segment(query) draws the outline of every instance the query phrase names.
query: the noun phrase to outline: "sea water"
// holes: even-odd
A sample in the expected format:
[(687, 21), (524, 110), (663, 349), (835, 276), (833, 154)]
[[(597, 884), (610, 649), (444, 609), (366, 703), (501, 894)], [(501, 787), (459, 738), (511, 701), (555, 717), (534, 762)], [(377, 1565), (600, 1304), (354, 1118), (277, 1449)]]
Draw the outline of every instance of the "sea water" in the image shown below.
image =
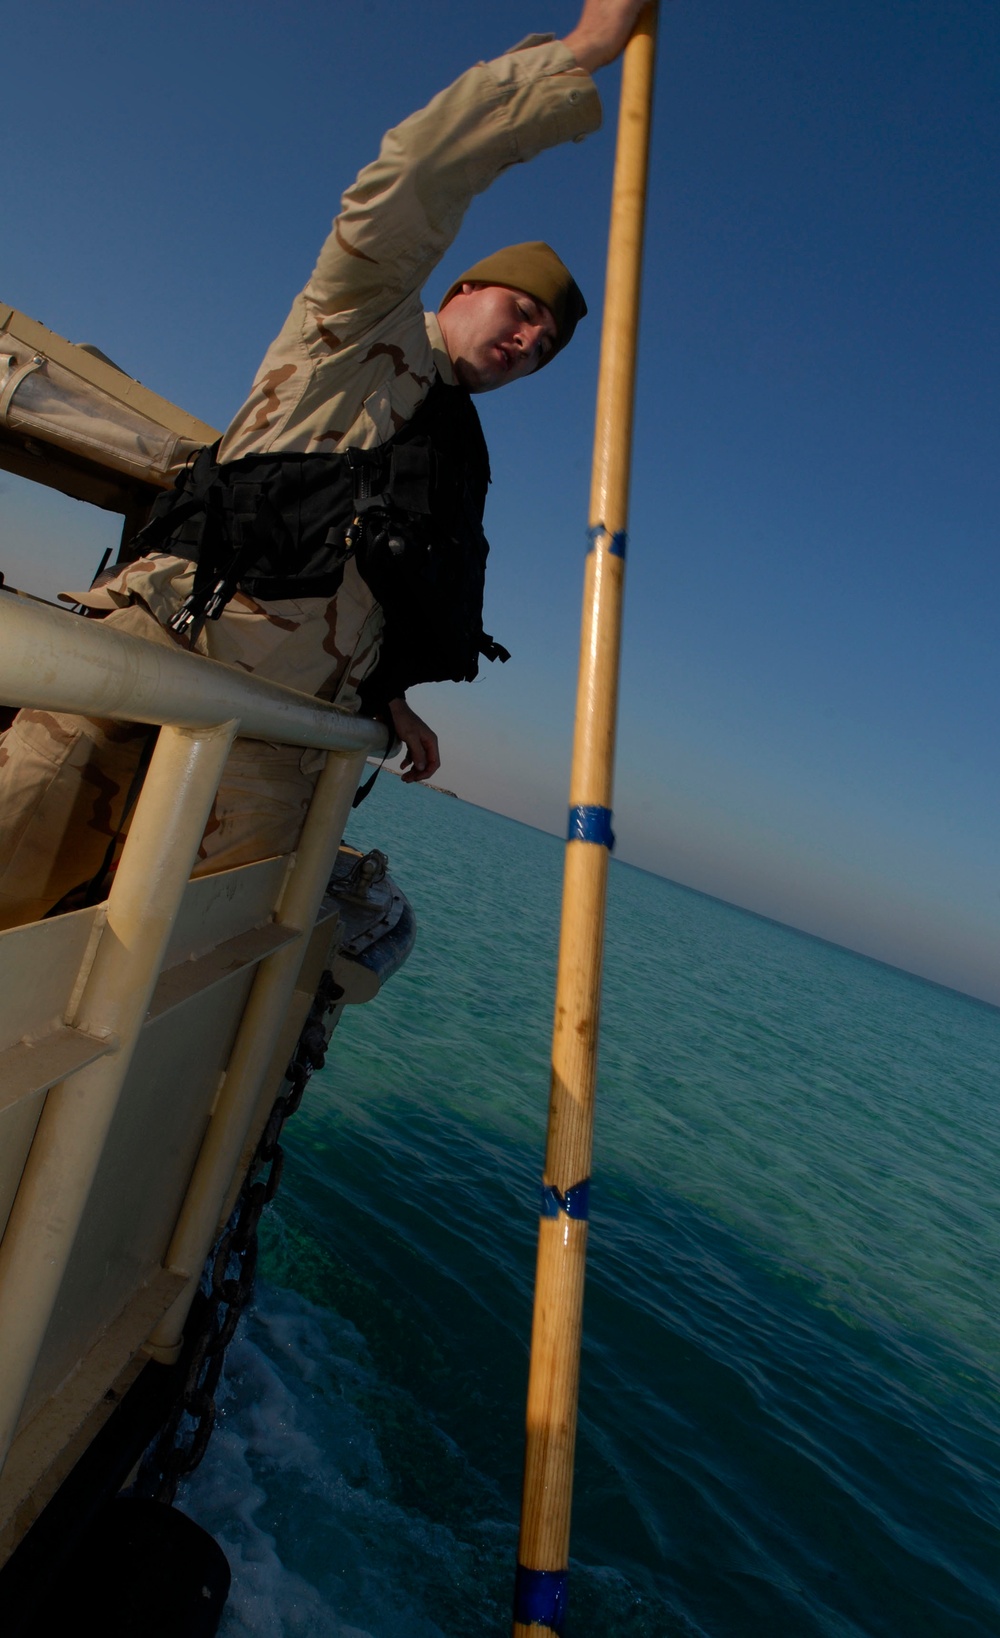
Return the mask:
[[(995, 1638), (1000, 1631), (1000, 1118), (995, 1090), (1000, 1011), (616, 862), (611, 873), (567, 1638)], [(508, 1631), (523, 1444), (523, 1421), (562, 856), (557, 839), (385, 775), (348, 830), (356, 845), (382, 847), (418, 914), (418, 943), (408, 963), (372, 1005), (349, 1009), (300, 1112), (286, 1129), (284, 1185), (265, 1222), (259, 1296), (230, 1354), (216, 1439), (181, 1503), (222, 1540), (235, 1574), (223, 1638), (479, 1638)]]

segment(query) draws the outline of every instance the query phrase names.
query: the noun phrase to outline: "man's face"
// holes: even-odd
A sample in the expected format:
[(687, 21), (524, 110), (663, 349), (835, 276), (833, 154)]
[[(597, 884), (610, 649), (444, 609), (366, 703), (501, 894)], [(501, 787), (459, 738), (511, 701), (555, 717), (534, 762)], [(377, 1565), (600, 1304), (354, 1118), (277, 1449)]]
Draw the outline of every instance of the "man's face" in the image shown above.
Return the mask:
[(472, 392), (486, 392), (532, 373), (552, 350), (557, 333), (555, 320), (549, 308), (528, 293), (502, 286), (464, 284), (437, 316), (458, 382)]

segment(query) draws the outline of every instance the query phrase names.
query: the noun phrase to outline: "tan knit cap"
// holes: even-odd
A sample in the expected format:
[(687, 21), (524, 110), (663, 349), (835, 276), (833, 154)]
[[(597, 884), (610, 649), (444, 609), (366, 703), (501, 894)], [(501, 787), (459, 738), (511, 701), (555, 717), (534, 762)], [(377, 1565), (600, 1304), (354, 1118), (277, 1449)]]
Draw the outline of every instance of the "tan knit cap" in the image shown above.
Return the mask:
[(442, 309), (459, 292), (463, 283), (498, 285), (523, 291), (547, 306), (556, 322), (557, 332), (552, 351), (546, 355), (543, 364), (548, 363), (570, 340), (578, 322), (587, 312), (586, 302), (572, 275), (552, 248), (542, 241), (530, 241), (506, 247), (481, 260), (461, 275), (449, 288), (440, 305)]

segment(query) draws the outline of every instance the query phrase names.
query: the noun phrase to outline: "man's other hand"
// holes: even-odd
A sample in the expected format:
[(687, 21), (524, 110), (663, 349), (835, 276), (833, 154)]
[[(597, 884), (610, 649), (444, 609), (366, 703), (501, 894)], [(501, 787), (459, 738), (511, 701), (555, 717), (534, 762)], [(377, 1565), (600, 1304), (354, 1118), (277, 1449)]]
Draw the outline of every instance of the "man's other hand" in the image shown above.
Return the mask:
[(562, 41), (572, 52), (579, 66), (591, 72), (614, 61), (624, 49), (646, 0), (585, 0), (578, 26)]
[(402, 780), (409, 783), (427, 780), (441, 768), (437, 735), (401, 698), (390, 702), (389, 707), (396, 736), (404, 743), (407, 752), (402, 764)]

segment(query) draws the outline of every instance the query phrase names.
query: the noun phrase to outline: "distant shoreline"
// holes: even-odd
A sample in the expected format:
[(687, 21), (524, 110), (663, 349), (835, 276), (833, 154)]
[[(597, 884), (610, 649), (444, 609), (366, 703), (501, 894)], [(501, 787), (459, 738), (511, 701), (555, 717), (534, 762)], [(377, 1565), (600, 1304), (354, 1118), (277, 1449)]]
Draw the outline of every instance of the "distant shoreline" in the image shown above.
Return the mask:
[[(378, 767), (385, 773), (397, 777), (402, 777), (402, 770), (388, 767), (380, 764), (378, 758), (368, 757), (366, 761), (368, 765)], [(455, 791), (433, 784), (420, 781), (424, 788), (455, 799), (460, 799)]]

